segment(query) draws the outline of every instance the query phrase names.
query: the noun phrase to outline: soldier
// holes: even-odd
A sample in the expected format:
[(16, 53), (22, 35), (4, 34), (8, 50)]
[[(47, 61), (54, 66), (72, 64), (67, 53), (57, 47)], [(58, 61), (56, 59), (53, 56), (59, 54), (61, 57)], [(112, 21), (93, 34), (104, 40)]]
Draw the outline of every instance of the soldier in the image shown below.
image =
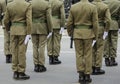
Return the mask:
[(33, 0), (32, 3), (32, 17), (33, 21), (32, 34), (33, 51), (34, 65), (35, 65), (34, 70), (36, 72), (42, 72), (46, 71), (46, 67), (44, 66), (45, 64), (45, 45), (47, 42), (47, 36), (49, 32), (49, 35), (52, 31), (52, 20), (51, 11), (51, 7), (48, 1), (42, 0)]
[(28, 79), (31, 77), (25, 74), (26, 64), (26, 51), (27, 47), (26, 40), (27, 39), (29, 38), (31, 33), (32, 15), (32, 11), (31, 4), (27, 2), (24, 0), (14, 0), (14, 1), (8, 4), (7, 6), (5, 15), (4, 20), (5, 27), (7, 31), (10, 30), (11, 39), (12, 43), (11, 43), (12, 59), (12, 69), (14, 73), (13, 74), (13, 78), (16, 79), (24, 79), (22, 80)]
[(79, 81), (80, 83), (87, 82), (85, 83), (89, 83), (93, 80), (90, 77), (90, 75), (92, 71), (92, 44), (94, 45), (95, 41), (96, 43), (97, 38), (98, 22), (98, 16), (96, 7), (87, 0), (82, 0), (76, 4), (72, 5), (70, 11), (69, 17), (68, 18), (67, 27), (68, 35), (71, 36), (72, 36), (72, 31), (73, 33), (73, 37), (75, 46), (76, 56), (76, 63), (77, 71), (79, 74)]
[(60, 64), (61, 62), (58, 58), (60, 54), (60, 44), (63, 30), (64, 30), (65, 21), (65, 17), (64, 6), (63, 2), (58, 0), (50, 0), (52, 12), (52, 16), (53, 26), (53, 31), (52, 36), (48, 39), (47, 44), (47, 51), (49, 58), (49, 64)]
[[(11, 63), (12, 59), (12, 55), (10, 49), (10, 33), (6, 31), (3, 24), (1, 25), (3, 25), (4, 35), (4, 53), (6, 57), (6, 63)], [(11, 2), (12, 1), (14, 0), (0, 0), (1, 8), (1, 23), (4, 16), (6, 8), (7, 3)]]
[(93, 47), (93, 63), (92, 70), (93, 68), (92, 73), (94, 75), (104, 74), (105, 72), (105, 71), (101, 69), (102, 65), (102, 59), (104, 47), (104, 41), (107, 35), (108, 35), (108, 31), (110, 26), (110, 19), (111, 21), (110, 12), (108, 6), (101, 1), (103, 0), (94, 0), (93, 3), (95, 5), (96, 5), (98, 13), (98, 18), (99, 18), (98, 22), (99, 20), (98, 34), (98, 38), (94, 46)]
[(105, 47), (104, 53), (105, 61), (106, 66), (117, 66), (118, 64), (115, 59), (117, 56), (117, 48), (118, 34), (118, 29), (120, 28), (118, 24), (120, 24), (119, 22), (118, 22), (120, 18), (119, 19), (120, 15), (120, 1), (116, 0), (105, 0), (104, 2), (107, 4), (110, 10), (111, 16), (111, 20), (112, 18), (111, 22), (110, 29), (108, 33), (108, 37), (106, 38)]

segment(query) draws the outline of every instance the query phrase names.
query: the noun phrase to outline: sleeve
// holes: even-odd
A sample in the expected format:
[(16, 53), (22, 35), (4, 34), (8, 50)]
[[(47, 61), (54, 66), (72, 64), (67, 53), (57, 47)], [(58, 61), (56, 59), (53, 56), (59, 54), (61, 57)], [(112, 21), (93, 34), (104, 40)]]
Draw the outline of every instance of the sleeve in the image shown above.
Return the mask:
[(69, 36), (72, 36), (73, 28), (74, 24), (74, 20), (71, 9), (70, 10), (70, 14), (69, 12), (68, 20), (66, 25), (67, 31)]
[(108, 32), (110, 27), (111, 17), (109, 8), (107, 8), (105, 14), (105, 31)]
[(11, 26), (10, 22), (11, 24), (9, 12), (7, 7), (6, 10), (5, 15), (3, 20), (4, 24), (6, 30), (9, 31), (10, 29), (10, 24)]
[(51, 9), (51, 6), (50, 3), (46, 12), (47, 21), (48, 33), (51, 32), (53, 32), (53, 28), (52, 19)]
[(0, 25), (2, 25), (2, 7), (0, 2)]
[(93, 30), (95, 37), (94, 39), (97, 40), (98, 36), (98, 17), (97, 8), (94, 7), (92, 18), (93, 23), (92, 21), (93, 24)]
[(118, 20), (119, 30), (120, 28), (120, 6), (119, 9), (118, 16), (119, 14), (118, 18), (119, 16)]
[(1, 1), (0, 6), (0, 18), (1, 26), (3, 22), (2, 21), (5, 14), (6, 9), (6, 5), (5, 1)]
[(26, 12), (26, 18), (27, 30), (27, 35), (31, 34), (32, 22), (32, 8), (31, 3), (28, 7), (27, 11)]
[(60, 9), (61, 15), (61, 22), (60, 20), (61, 24), (60, 26), (62, 27), (65, 27), (65, 15), (64, 4), (62, 2), (62, 5)]

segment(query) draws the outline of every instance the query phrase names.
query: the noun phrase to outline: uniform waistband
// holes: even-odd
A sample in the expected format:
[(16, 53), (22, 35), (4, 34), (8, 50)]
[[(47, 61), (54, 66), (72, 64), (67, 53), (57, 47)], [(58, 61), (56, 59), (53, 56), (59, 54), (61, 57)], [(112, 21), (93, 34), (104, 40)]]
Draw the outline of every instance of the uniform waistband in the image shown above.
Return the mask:
[(117, 18), (115, 17), (111, 17), (112, 20), (117, 20)]
[(52, 17), (56, 18), (57, 19), (61, 18), (58, 16), (53, 15)]
[(90, 25), (75, 25), (75, 29), (91, 29), (93, 27)]
[(34, 18), (31, 20), (35, 23), (45, 23), (48, 22), (44, 19), (38, 18)]
[(12, 22), (12, 25), (24, 26), (26, 26), (26, 23), (24, 22)]
[(105, 23), (103, 22), (99, 22), (99, 26), (105, 26)]

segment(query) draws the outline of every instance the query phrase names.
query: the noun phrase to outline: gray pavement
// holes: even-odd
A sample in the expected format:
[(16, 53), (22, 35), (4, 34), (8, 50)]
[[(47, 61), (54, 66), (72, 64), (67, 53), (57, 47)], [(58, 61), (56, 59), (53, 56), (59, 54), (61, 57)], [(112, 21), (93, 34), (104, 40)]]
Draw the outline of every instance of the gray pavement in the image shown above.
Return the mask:
[[(68, 36), (64, 33), (61, 44), (62, 44), (61, 49), (60, 59), (62, 62), (62, 64), (58, 65), (49, 65), (48, 61), (48, 57), (46, 53), (46, 62), (45, 66), (47, 67), (47, 71), (43, 73), (36, 73), (32, 70), (34, 69), (32, 53), (32, 45), (31, 40), (29, 43), (27, 53), (27, 64), (26, 73), (31, 76), (29, 80), (22, 81), (18, 80), (17, 81), (12, 78), (13, 74), (11, 67), (11, 64), (6, 64), (5, 62), (5, 58), (3, 50), (4, 44), (3, 46), (4, 39), (2, 30), (0, 28), (0, 57), (1, 55), (0, 62), (0, 84), (79, 84), (78, 81), (78, 75), (76, 71), (76, 67), (75, 56), (74, 48), (72, 49), (69, 48), (70, 41)], [(92, 75), (92, 80), (93, 80), (91, 84), (120, 84), (120, 65), (117, 66), (118, 67), (106, 67), (103, 61), (103, 68), (106, 72), (105, 75), (101, 75), (95, 76)], [(118, 55), (117, 62), (120, 64), (120, 52), (119, 54), (120, 48), (120, 40), (119, 38), (118, 45)]]

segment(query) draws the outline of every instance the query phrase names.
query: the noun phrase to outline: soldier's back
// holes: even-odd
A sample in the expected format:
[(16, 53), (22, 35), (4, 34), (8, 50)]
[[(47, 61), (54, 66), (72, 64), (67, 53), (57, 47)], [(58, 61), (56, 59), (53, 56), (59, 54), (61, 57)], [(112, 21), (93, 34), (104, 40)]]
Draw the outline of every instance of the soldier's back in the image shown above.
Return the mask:
[(106, 2), (105, 2), (108, 6), (110, 10), (111, 16), (112, 21), (111, 19), (110, 31), (111, 30), (118, 30), (119, 27), (118, 26), (119, 23), (116, 21), (119, 19), (120, 15), (120, 1), (118, 0), (106, 0)]
[(19, 1), (20, 0), (16, 0), (10, 3), (8, 3), (8, 10), (9, 10), (12, 22), (16, 21), (20, 21), (21, 22), (25, 20), (26, 16), (26, 11), (28, 7), (28, 6), (31, 4), (23, 0)]
[[(95, 8), (96, 7), (92, 4), (88, 2), (84, 2), (80, 1), (82, 2), (77, 3), (73, 5), (72, 4), (71, 10), (73, 17), (75, 21), (74, 23), (75, 25), (86, 24), (91, 25), (91, 21), (90, 23), (91, 19), (91, 16)], [(84, 16), (83, 17), (83, 15), (84, 15)]]
[(58, 0), (50, 0), (52, 12), (52, 15), (57, 14), (59, 14), (60, 10), (61, 5), (62, 7), (63, 2)]
[(50, 6), (48, 1), (42, 0), (33, 0), (32, 3), (32, 7), (33, 11), (32, 9), (33, 17), (33, 18), (42, 17), (44, 17), (46, 12), (46, 11), (49, 7)]
[[(31, 32), (30, 28), (31, 30), (31, 10), (32, 12), (31, 8), (31, 4), (29, 3), (24, 0), (14, 0), (13, 2), (9, 3), (8, 2), (6, 13), (4, 21), (5, 24), (7, 28), (9, 28), (7, 24), (5, 23), (9, 22), (6, 20), (8, 20), (12, 23), (8, 25), (10, 25), (11, 36), (12, 35), (24, 35), (32, 33)], [(10, 18), (7, 18), (6, 16), (10, 16)]]
[(97, 8), (99, 21), (103, 20), (102, 21), (105, 19), (106, 15), (105, 14), (108, 8), (108, 7), (105, 3), (101, 2), (98, 2), (97, 0), (93, 2), (94, 6), (95, 4)]
[(116, 13), (114, 12), (115, 10), (118, 11), (120, 6), (120, 1), (118, 0), (105, 0), (104, 3), (107, 4), (110, 10), (111, 14)]

